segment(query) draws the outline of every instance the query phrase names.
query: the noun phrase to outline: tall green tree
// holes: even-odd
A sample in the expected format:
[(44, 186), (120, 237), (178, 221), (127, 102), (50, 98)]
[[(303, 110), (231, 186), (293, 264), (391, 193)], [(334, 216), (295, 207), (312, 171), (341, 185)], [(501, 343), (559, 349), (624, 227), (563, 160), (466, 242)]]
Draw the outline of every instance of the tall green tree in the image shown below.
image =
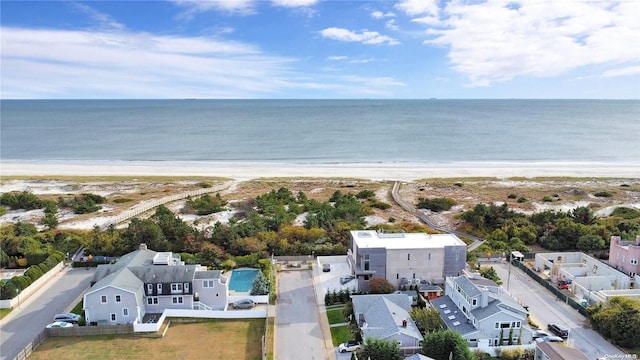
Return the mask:
[(433, 332), (426, 335), (423, 344), (421, 354), (434, 358), (436, 360), (447, 360), (451, 359), (460, 360), (474, 360), (473, 354), (470, 350), (465, 339), (456, 331), (446, 330), (445, 331)]
[(358, 357), (362, 359), (379, 360), (402, 360), (403, 358), (401, 351), (398, 344), (394, 341), (390, 341), (384, 340), (379, 339), (367, 338), (361, 351)]
[(422, 332), (427, 333), (438, 331), (442, 329), (442, 322), (439, 311), (434, 308), (413, 308), (410, 313), (411, 318), (415, 321), (418, 327)]

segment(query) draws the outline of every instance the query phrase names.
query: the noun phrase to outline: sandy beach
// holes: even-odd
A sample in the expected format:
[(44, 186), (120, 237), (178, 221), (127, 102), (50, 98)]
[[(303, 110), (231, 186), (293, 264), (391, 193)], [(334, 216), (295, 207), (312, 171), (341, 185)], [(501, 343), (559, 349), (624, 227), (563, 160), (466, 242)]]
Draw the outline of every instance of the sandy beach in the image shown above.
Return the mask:
[(429, 164), (425, 163), (412, 164), (408, 163), (352, 164), (300, 164), (278, 163), (224, 163), (202, 162), (68, 162), (6, 162), (0, 163), (0, 175), (5, 176), (173, 176), (223, 177), (239, 180), (248, 180), (262, 178), (357, 178), (384, 181), (388, 180), (409, 182), (421, 179), (440, 178), (491, 177), (501, 178), (520, 177), (526, 178), (543, 177), (583, 177), (606, 178), (640, 178), (640, 164), (568, 163), (440, 163)]

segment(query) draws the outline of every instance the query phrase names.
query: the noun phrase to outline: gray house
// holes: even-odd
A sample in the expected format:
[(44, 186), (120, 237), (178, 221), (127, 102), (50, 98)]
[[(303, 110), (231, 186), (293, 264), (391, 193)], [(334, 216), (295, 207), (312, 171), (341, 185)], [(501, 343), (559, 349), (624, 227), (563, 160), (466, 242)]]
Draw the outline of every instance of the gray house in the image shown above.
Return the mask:
[(211, 271), (200, 265), (185, 265), (171, 252), (157, 252), (147, 249), (145, 244), (141, 244), (139, 250), (124, 255), (114, 264), (98, 266), (91, 287), (84, 296), (84, 306), (86, 322), (90, 324), (125, 324), (144, 321), (145, 315), (160, 314), (166, 309), (197, 309), (222, 310), (226, 309), (228, 294), (227, 281), (220, 271)]
[(410, 298), (404, 294), (385, 294), (383, 295), (355, 295), (351, 297), (352, 301), (354, 314), (356, 318), (357, 324), (361, 331), (363, 339), (371, 338), (390, 341), (396, 341), (405, 355), (410, 355), (416, 353), (420, 350), (421, 344), (423, 337), (408, 313), (411, 311)]
[(368, 230), (351, 231), (351, 243), (347, 258), (353, 274), (357, 277), (359, 290), (368, 291), (370, 277), (380, 277), (384, 278), (399, 288), (403, 285), (410, 286), (410, 284), (422, 285), (443, 284), (446, 276), (456, 276), (461, 275), (466, 266), (466, 244), (453, 234), (399, 233), (385, 233)]
[(488, 339), (490, 346), (529, 344), (532, 340), (532, 331), (527, 322), (528, 311), (519, 304), (503, 289), (491, 280), (483, 278), (478, 275), (468, 276), (449, 277), (446, 279), (445, 296), (431, 300), (431, 304), (440, 312), (441, 317), (447, 328), (459, 332), (468, 342), (470, 347), (477, 347), (479, 340)]

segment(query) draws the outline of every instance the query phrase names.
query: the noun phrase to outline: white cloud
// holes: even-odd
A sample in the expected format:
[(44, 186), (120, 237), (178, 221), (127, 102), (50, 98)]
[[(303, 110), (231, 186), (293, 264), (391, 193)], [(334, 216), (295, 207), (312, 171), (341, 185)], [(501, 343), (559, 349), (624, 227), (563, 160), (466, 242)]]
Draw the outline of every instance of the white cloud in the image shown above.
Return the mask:
[(347, 56), (330, 56), (329, 55), (328, 60), (334, 61), (338, 61), (345, 60), (347, 59)]
[(605, 72), (600, 76), (605, 77), (615, 77), (619, 76), (636, 75), (640, 75), (640, 66), (630, 66), (632, 67), (627, 67), (616, 69), (610, 70)]
[(217, 11), (235, 15), (251, 15), (255, 13), (255, 7), (256, 5), (255, 0), (227, 0), (219, 1), (215, 0), (211, 1), (193, 0), (169, 0), (177, 5), (186, 8), (185, 12), (181, 14), (181, 17), (189, 18), (198, 13), (212, 11)]
[[(2, 71), (1, 91), (3, 98), (258, 98), (275, 98), (291, 92), (310, 97), (333, 97), (392, 96), (394, 89), (405, 84), (390, 77), (343, 77), (302, 69), (299, 59), (267, 55), (259, 48), (245, 43), (221, 40), (217, 38), (158, 35), (127, 31), (78, 31), (11, 28), (2, 26), (0, 39)], [(349, 60), (346, 56), (333, 56), (328, 59), (345, 62)], [(309, 96), (304, 91), (311, 91)]]
[(181, 98), (186, 97), (209, 98), (233, 98), (260, 97), (287, 86), (287, 79), (293, 71), (295, 59), (265, 55), (259, 49), (247, 44), (204, 38), (191, 38), (124, 32), (117, 33), (49, 30), (32, 30), (3, 27), (1, 40), (3, 73), (2, 80), (2, 97), (13, 98), (131, 98)]
[(316, 4), (319, 0), (272, 0), (272, 2), (275, 6), (288, 7), (306, 7), (311, 6)]
[(553, 1), (526, 1), (490, 0), (485, 2), (468, 5), (464, 2), (450, 2), (443, 11), (441, 18), (443, 27), (439, 29), (431, 29), (427, 32), (432, 38), (424, 43), (449, 47), (449, 60), (455, 70), (468, 76), (471, 86), (486, 86), (495, 81), (507, 81), (519, 76), (531, 76), (542, 77), (557, 76), (587, 65), (624, 63), (631, 64), (640, 62), (640, 48), (632, 44), (640, 44), (640, 24), (637, 20), (637, 15), (640, 11), (640, 2), (634, 1), (615, 2), (611, 1), (583, 1), (575, 0)]
[(335, 40), (349, 42), (360, 42), (364, 44), (375, 44), (373, 45), (381, 44), (396, 45), (400, 43), (400, 42), (390, 37), (378, 33), (374, 31), (363, 31), (359, 33), (341, 28), (331, 27), (320, 31), (323, 37)]
[(395, 14), (390, 12), (384, 13), (381, 11), (373, 11), (371, 14), (372, 17), (376, 19), (381, 19), (386, 18), (395, 17)]
[(395, 20), (396, 19), (390, 19), (385, 22), (385, 27), (390, 30), (396, 31), (399, 30), (399, 26), (396, 25)]
[(409, 16), (426, 15), (424, 14), (438, 15), (439, 11), (438, 0), (401, 0), (395, 7), (406, 13)]
[(115, 20), (109, 15), (98, 11), (94, 9), (87, 5), (75, 2), (71, 2), (72, 6), (84, 13), (88, 15), (91, 19), (97, 23), (99, 28), (115, 30), (121, 30), (125, 28), (125, 26)]

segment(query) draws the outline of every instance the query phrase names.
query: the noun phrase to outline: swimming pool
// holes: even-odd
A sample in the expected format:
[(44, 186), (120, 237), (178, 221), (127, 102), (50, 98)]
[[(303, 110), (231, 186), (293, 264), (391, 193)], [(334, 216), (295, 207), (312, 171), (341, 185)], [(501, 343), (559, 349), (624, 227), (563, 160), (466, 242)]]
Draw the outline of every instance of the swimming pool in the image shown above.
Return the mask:
[(231, 277), (228, 285), (230, 290), (237, 292), (250, 292), (252, 288), (254, 280), (258, 273), (259, 269), (251, 269), (247, 268), (245, 269), (236, 269), (232, 271)]

